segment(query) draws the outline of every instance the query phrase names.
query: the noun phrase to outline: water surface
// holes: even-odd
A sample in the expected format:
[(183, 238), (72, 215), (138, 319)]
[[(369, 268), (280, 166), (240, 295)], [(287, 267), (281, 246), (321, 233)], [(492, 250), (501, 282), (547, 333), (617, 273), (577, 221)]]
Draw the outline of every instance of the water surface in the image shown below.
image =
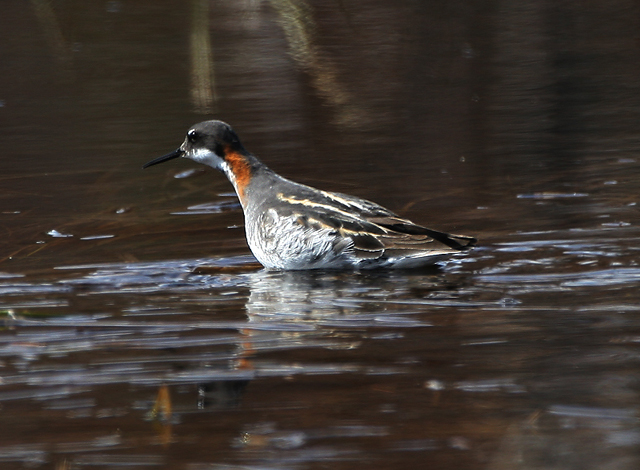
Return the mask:
[[(38, 468), (296, 469), (339, 468), (636, 469), (640, 463), (639, 376), (638, 156), (640, 104), (637, 29), (638, 6), (632, 3), (460, 2), (201, 1), (11, 2), (2, 2), (0, 109), (1, 172), (0, 303), (0, 461), (3, 469)], [(480, 238), (478, 249), (429, 271), (278, 273), (257, 269), (245, 243), (241, 209), (224, 176), (182, 160), (141, 171), (144, 162), (175, 149), (192, 123), (213, 118), (230, 121), (248, 147), (277, 172), (301, 182), (374, 200), (420, 224)]]

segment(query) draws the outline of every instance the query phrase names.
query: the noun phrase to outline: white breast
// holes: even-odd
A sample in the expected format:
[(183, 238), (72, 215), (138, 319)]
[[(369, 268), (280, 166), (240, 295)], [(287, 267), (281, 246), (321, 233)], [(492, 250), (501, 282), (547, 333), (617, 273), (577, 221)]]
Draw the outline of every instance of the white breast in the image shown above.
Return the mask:
[(289, 270), (333, 268), (344, 267), (353, 264), (353, 242), (349, 239), (342, 238), (329, 228), (315, 229), (303, 226), (297, 220), (297, 216), (291, 216), (281, 217), (274, 208), (270, 208), (265, 213), (246, 221), (246, 235), (249, 246), (257, 260), (266, 267), (272, 269), (284, 269)]

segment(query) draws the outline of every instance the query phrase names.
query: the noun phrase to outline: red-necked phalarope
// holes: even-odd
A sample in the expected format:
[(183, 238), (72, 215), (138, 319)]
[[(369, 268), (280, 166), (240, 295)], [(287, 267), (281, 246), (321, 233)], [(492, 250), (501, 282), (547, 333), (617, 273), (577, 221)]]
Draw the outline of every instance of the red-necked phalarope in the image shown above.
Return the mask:
[(471, 249), (477, 241), (473, 237), (443, 233), (417, 225), (372, 202), (348, 195), (320, 190), (291, 181), (275, 173), (244, 148), (234, 130), (224, 122), (212, 120), (196, 124), (189, 130), (183, 143), (177, 150), (146, 163), (144, 168), (179, 157), (184, 157), (210, 166), (223, 172), (233, 185), (241, 203), (245, 219), (246, 236), (249, 247), (259, 262), (267, 268), (283, 270), (334, 269), (414, 268), (430, 264), (448, 255)]

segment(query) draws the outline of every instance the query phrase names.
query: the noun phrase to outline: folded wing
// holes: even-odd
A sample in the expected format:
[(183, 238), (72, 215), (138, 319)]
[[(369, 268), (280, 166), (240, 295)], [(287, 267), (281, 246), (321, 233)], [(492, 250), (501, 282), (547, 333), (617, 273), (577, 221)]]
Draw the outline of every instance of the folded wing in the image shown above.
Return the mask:
[(289, 203), (292, 211), (298, 212), (298, 223), (309, 229), (332, 229), (338, 236), (352, 240), (354, 253), (357, 258), (366, 259), (391, 258), (407, 256), (425, 257), (450, 254), (471, 249), (476, 243), (476, 238), (460, 235), (455, 235), (437, 231), (415, 224), (409, 220), (401, 218), (392, 212), (375, 203), (343, 194), (322, 191), (320, 196), (308, 194), (309, 198), (278, 195), (281, 201)]

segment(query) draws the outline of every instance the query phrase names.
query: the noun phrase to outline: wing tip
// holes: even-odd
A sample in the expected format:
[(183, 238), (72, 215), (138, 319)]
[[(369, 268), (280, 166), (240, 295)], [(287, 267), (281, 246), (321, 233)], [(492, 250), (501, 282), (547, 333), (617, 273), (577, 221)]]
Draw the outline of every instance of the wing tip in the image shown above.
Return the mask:
[(454, 247), (462, 251), (468, 251), (472, 249), (477, 245), (478, 239), (474, 237), (458, 235), (450, 235), (450, 239), (454, 241), (459, 244), (459, 247)]

